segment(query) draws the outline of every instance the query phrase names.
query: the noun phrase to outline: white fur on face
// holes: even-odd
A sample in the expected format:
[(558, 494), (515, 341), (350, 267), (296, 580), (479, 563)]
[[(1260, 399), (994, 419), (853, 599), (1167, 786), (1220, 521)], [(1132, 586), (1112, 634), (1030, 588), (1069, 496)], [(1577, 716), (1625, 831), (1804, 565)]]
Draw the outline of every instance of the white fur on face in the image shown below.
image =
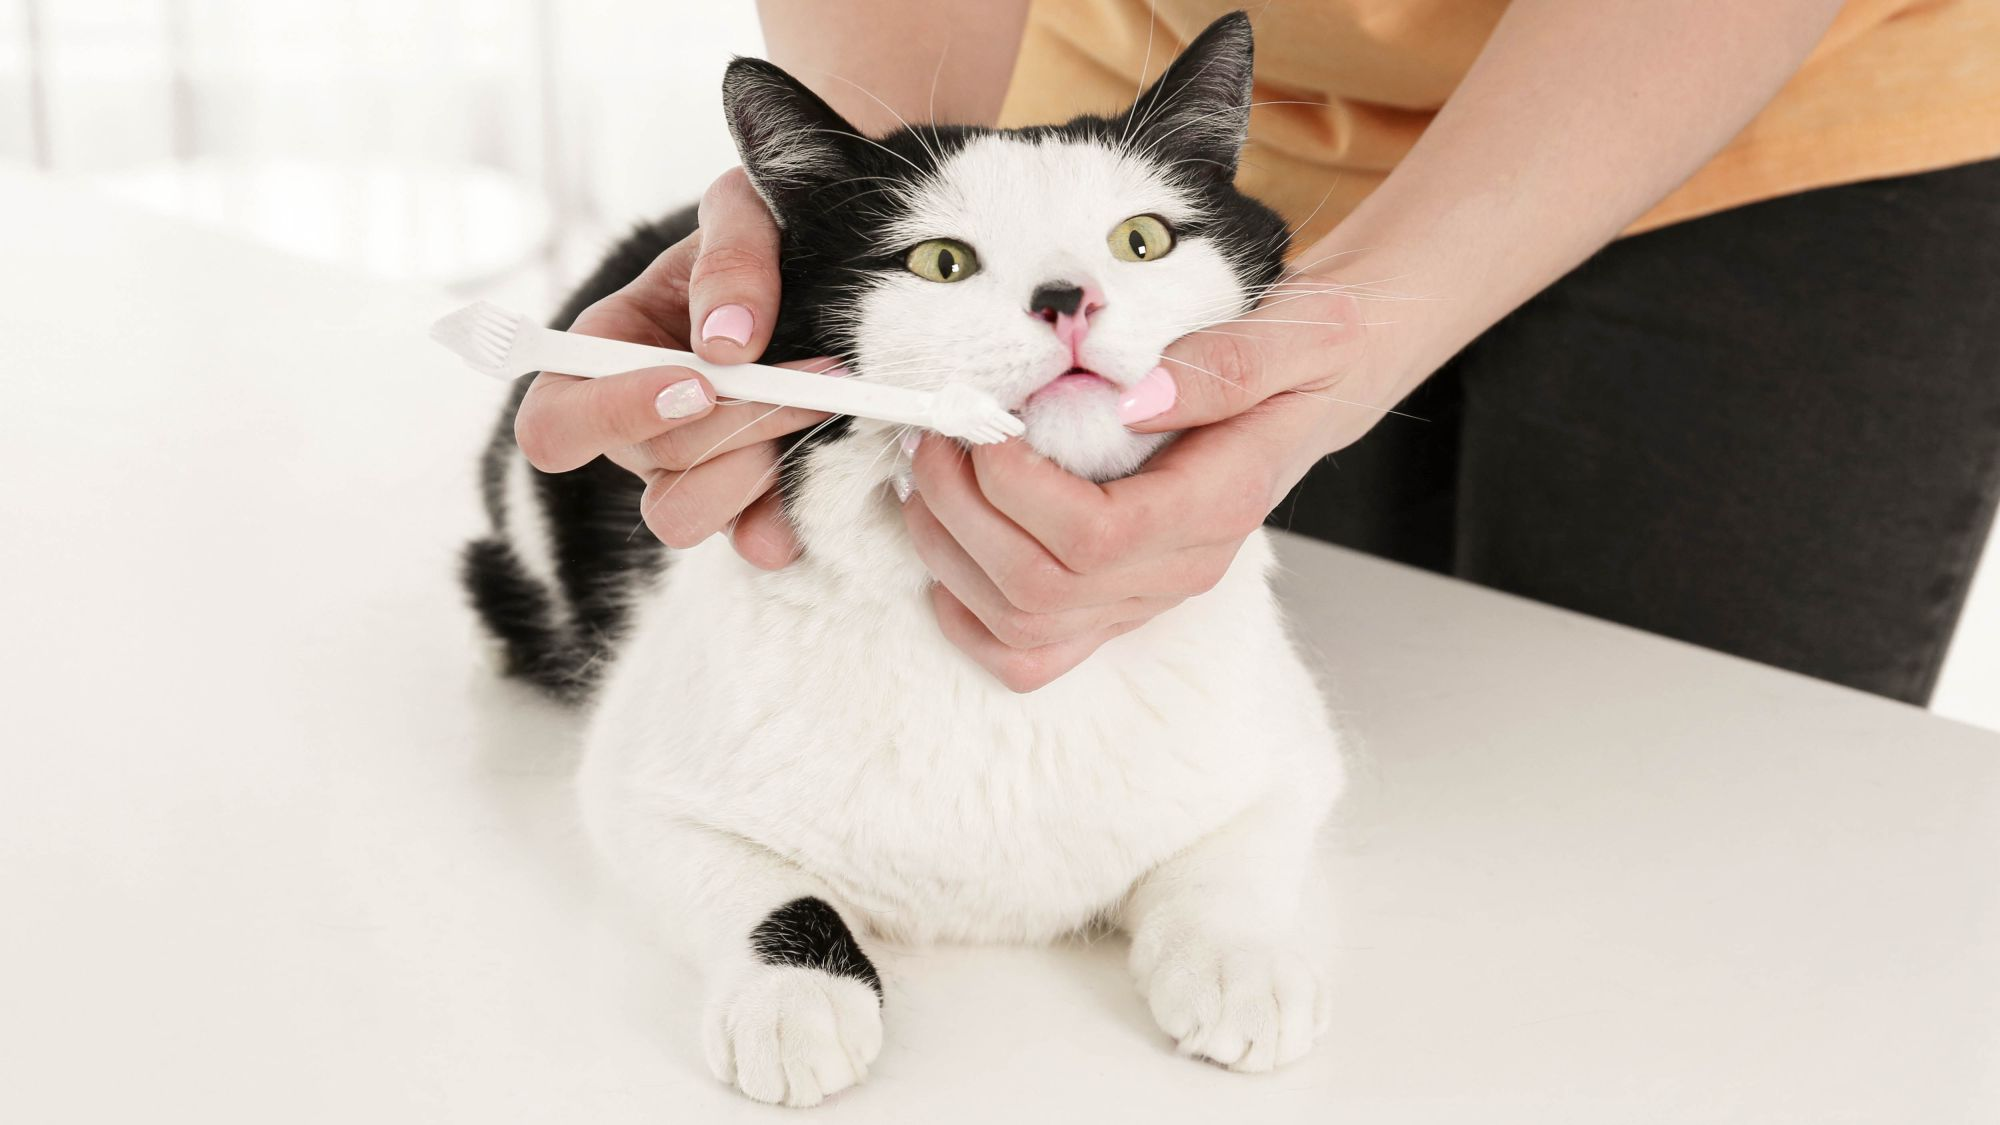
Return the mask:
[(866, 378), (923, 389), (953, 381), (986, 390), (1012, 409), (1025, 404), (1029, 443), (1073, 472), (1101, 479), (1129, 472), (1163, 439), (1129, 432), (1116, 418), (1116, 389), (1086, 386), (1026, 401), (1071, 366), (1071, 353), (1048, 323), (1028, 311), (1036, 287), (1065, 283), (1099, 291), (1103, 302), (1078, 353), (1081, 365), (1121, 388), (1132, 386), (1156, 366), (1166, 345), (1190, 331), (1237, 316), (1248, 302), (1245, 288), (1212, 239), (1182, 237), (1170, 253), (1153, 261), (1129, 262), (1113, 257), (1107, 240), (1115, 226), (1134, 215), (1156, 214), (1177, 230), (1198, 217), (1195, 202), (1155, 165), (1137, 155), (1095, 143), (998, 135), (976, 139), (945, 162), (936, 176), (916, 188), (907, 214), (888, 234), (893, 246), (913, 246), (927, 239), (950, 238), (969, 244), (978, 256), (979, 272), (959, 282), (937, 283), (904, 272), (883, 276), (858, 304), (858, 368)]

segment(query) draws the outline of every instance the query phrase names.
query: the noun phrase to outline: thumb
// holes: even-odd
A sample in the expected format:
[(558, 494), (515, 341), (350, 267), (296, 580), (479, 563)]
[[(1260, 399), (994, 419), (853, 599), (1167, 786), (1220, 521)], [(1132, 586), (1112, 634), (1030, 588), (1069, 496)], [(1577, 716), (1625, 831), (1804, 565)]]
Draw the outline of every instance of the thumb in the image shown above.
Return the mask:
[(740, 167), (722, 175), (705, 194), (699, 206), (700, 248), (687, 279), (691, 348), (710, 362), (731, 363), (757, 360), (769, 342), (780, 299), (780, 234), (774, 219)]
[(1345, 293), (1298, 293), (1289, 287), (1275, 290), (1280, 295), (1242, 317), (1180, 338), (1162, 355), (1162, 366), (1174, 381), (1176, 392), (1171, 406), (1162, 413), (1128, 425), (1135, 432), (1154, 433), (1191, 428), (1238, 415), (1282, 391), (1328, 383), (1350, 364), (1362, 331), (1359, 301)]

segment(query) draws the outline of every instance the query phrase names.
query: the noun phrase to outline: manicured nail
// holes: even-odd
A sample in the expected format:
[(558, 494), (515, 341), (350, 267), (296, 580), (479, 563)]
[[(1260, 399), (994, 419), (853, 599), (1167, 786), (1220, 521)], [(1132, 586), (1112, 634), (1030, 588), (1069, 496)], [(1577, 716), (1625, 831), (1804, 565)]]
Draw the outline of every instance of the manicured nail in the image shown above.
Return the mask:
[(900, 451), (905, 459), (913, 458), (922, 440), (922, 433), (915, 429), (909, 429), (904, 434), (899, 442)]
[(891, 484), (900, 505), (905, 504), (915, 492), (915, 487), (911, 474), (907, 471), (900, 471), (891, 478)]
[(754, 321), (751, 311), (742, 305), (730, 304), (714, 308), (704, 321), (701, 334), (704, 342), (725, 339), (738, 345), (747, 345), (752, 335)]
[(1156, 367), (1137, 383), (1126, 390), (1117, 403), (1117, 415), (1121, 423), (1129, 426), (1158, 416), (1171, 408), (1177, 399), (1177, 386), (1165, 366)]
[(696, 379), (688, 379), (670, 384), (656, 396), (655, 407), (661, 419), (674, 420), (691, 417), (702, 412), (711, 404), (700, 381)]

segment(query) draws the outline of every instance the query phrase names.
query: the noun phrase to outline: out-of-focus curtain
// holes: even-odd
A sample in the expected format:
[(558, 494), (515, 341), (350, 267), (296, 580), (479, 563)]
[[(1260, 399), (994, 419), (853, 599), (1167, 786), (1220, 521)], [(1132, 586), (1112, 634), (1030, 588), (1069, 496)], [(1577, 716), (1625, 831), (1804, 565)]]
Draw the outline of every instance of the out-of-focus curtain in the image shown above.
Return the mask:
[(0, 0), (0, 159), (45, 167), (162, 211), (227, 227), (285, 249), (395, 278), (473, 289), (554, 254), (567, 242), (596, 242), (606, 231), (694, 196), (730, 159), (714, 89), (729, 53), (758, 51), (753, 4), (626, 0), (571, 4), (543, 0)]

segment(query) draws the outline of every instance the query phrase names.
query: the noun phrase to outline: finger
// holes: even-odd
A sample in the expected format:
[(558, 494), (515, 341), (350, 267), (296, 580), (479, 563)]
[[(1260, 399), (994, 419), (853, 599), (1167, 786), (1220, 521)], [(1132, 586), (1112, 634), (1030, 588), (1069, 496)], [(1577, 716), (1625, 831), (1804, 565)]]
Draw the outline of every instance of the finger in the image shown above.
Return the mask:
[(779, 231), (764, 201), (757, 195), (741, 167), (719, 177), (704, 195), (699, 208), (700, 248), (690, 274), (688, 302), (693, 349), (705, 359), (723, 364), (756, 360), (768, 345), (780, 298)]
[[(1226, 572), (1243, 538), (1138, 556), (1122, 563), (1086, 573), (1069, 568), (1046, 547), (986, 501), (964, 455), (950, 442), (920, 445), (914, 461), (915, 484), (924, 504), (922, 513), (933, 518), (997, 588), (1009, 606), (1032, 613), (1057, 613), (1122, 602), (1130, 598), (1184, 598), (1210, 590)], [(906, 522), (915, 536), (921, 530), (910, 517), (906, 506)], [(1061, 472), (1065, 481), (1077, 479)]]
[[(607, 455), (615, 462), (640, 475), (658, 469), (682, 471), (721, 454), (819, 425), (832, 415), (805, 409), (734, 400), (719, 401), (711, 411), (685, 425), (678, 425), (639, 444), (608, 451)], [(822, 357), (809, 360), (788, 362), (777, 366), (819, 374), (846, 374), (830, 358)]]
[(572, 470), (611, 450), (643, 442), (709, 413), (715, 406), (715, 392), (705, 379), (688, 368), (659, 366), (590, 380), (548, 372), (536, 376), (515, 417), (515, 438), (531, 464), (546, 473)]
[(694, 423), (671, 429), (626, 452), (620, 463), (630, 460), (645, 467), (681, 471), (737, 449), (769, 441), (820, 424), (831, 416), (815, 411), (757, 403), (737, 403), (718, 406)]
[(995, 638), (1012, 649), (1035, 648), (1088, 635), (1126, 620), (1150, 618), (1179, 601), (1175, 598), (1123, 597), (1109, 603), (1047, 613), (1029, 612), (1011, 604), (977, 564), (952, 537), (918, 495), (903, 508), (917, 551), (932, 576), (974, 614)]
[(641, 502), (641, 515), (647, 527), (664, 543), (675, 548), (689, 548), (730, 525), (748, 505), (773, 487), (777, 478), (775, 449), (765, 444), (737, 450), (685, 472), (658, 471), (647, 476), (647, 486)]
[(1199, 330), (1175, 342), (1161, 357), (1177, 388), (1171, 406), (1162, 413), (1129, 425), (1134, 431), (1154, 433), (1185, 429), (1240, 414), (1281, 390), (1327, 383), (1351, 363), (1363, 332), (1360, 302), (1351, 292), (1315, 292), (1302, 280), (1279, 285), (1261, 306), (1217, 331)]
[[(516, 437), (531, 463), (548, 472), (568, 471), (608, 451), (644, 440), (707, 413), (716, 398), (711, 385), (688, 369), (672, 366), (645, 369), (598, 379), (582, 379), (549, 371), (538, 375), (516, 416)], [(696, 247), (692, 239), (685, 239), (654, 258), (638, 278), (579, 313), (568, 329), (583, 334), (678, 349), (686, 343), (681, 327), (686, 321), (686, 279)]]
[(795, 560), (801, 551), (793, 525), (783, 511), (783, 498), (777, 490), (773, 489), (766, 492), (743, 511), (732, 527), (732, 544), (742, 558), (763, 570), (778, 570)]
[(1073, 669), (1108, 640), (1137, 628), (1143, 621), (1127, 621), (1086, 636), (1034, 649), (1012, 649), (996, 640), (967, 608), (942, 586), (932, 586), (932, 602), (936, 618), (945, 637), (1012, 691), (1023, 693), (1037, 690)]
[[(940, 439), (924, 439), (912, 456), (912, 477), (924, 504), (923, 511), (934, 516), (1014, 606), (1036, 612), (1052, 612), (1088, 604), (1078, 586), (1078, 577), (1024, 530), (999, 512), (982, 496), (963, 447)], [(906, 509), (918, 503), (913, 497)]]
[(970, 460), (978, 492), (995, 510), (1044, 547), (1063, 566), (1078, 573), (1093, 574), (1124, 569), (1146, 559), (1177, 553), (1192, 547), (1242, 539), (1270, 508), (1259, 487), (1259, 466), (1269, 453), (1241, 442), (1223, 441), (1200, 429), (1161, 451), (1137, 475), (1102, 485), (1077, 477), (1018, 441), (974, 449)]
[(660, 253), (638, 276), (617, 291), (587, 307), (568, 327), (568, 331), (678, 349), (687, 346), (688, 278), (700, 245), (699, 231)]
[(1098, 485), (1067, 473), (1018, 442), (976, 448), (970, 457), (981, 494), (1071, 570), (1087, 574), (1120, 569), (1140, 560), (1203, 545), (1235, 544), (1250, 534), (1325, 448), (1322, 438), (1330, 417), (1320, 402), (1292, 394), (1280, 394), (1236, 417), (1191, 430), (1158, 452), (1134, 475)]

